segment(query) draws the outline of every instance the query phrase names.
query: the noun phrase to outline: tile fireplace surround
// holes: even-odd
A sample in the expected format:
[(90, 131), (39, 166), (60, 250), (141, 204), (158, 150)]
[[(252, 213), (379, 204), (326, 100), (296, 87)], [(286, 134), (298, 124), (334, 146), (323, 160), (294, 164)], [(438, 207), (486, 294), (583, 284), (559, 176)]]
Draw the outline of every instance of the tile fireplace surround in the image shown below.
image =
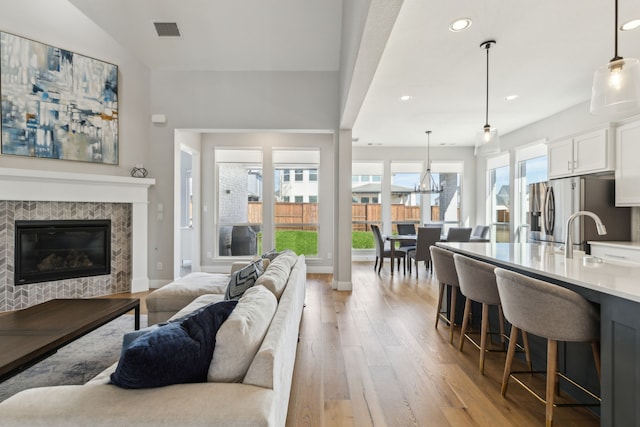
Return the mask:
[[(0, 312), (23, 308), (55, 298), (69, 298), (88, 297), (123, 292), (138, 292), (148, 290), (149, 284), (147, 262), (148, 188), (155, 183), (154, 179), (0, 168)], [(112, 219), (111, 253), (112, 257), (112, 274), (106, 275), (14, 286), (14, 225), (16, 220), (46, 220), (51, 219)]]

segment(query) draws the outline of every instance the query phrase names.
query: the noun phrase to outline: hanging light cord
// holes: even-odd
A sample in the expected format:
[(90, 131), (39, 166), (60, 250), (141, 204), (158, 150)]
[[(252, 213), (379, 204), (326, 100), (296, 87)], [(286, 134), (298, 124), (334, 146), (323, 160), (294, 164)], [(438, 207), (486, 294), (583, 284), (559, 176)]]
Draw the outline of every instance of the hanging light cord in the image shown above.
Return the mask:
[(430, 135), (431, 131), (426, 131), (426, 132), (428, 140), (427, 151), (427, 170), (430, 170)]
[(489, 50), (491, 46), (491, 44), (487, 44), (485, 48), (486, 50), (486, 104), (486, 110), (485, 108), (486, 114), (485, 127), (489, 127), (488, 120), (489, 96)]
[(614, 58), (612, 58), (610, 62), (616, 61), (622, 59), (624, 59), (618, 55), (618, 0), (615, 0), (615, 13), (614, 40)]

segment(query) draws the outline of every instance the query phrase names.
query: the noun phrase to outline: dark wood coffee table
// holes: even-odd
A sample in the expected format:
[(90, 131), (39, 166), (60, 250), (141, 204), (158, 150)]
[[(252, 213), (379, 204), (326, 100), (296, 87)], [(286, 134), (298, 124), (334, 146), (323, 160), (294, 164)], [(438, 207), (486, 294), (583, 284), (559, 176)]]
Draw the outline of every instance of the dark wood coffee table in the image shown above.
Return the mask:
[(88, 333), (131, 310), (135, 310), (135, 330), (139, 329), (140, 309), (140, 300), (136, 298), (101, 298), (97, 299), (56, 299), (24, 309), (0, 315), (0, 381), (3, 381), (51, 355), (63, 346)]

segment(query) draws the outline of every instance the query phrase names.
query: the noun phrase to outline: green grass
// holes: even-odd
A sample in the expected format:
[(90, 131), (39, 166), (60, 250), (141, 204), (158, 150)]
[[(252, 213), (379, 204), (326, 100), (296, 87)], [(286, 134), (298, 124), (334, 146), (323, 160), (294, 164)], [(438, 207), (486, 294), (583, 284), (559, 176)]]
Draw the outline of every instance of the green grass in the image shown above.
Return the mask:
[[(318, 236), (317, 232), (313, 231), (285, 230), (276, 231), (276, 250), (281, 251), (285, 249), (293, 250), (296, 254), (313, 255), (317, 255), (318, 251)], [(352, 234), (352, 248), (357, 249), (371, 249), (375, 248), (375, 243), (371, 232), (355, 231)], [(259, 240), (259, 254), (262, 251), (261, 238)]]
[(281, 230), (276, 232), (276, 250), (281, 251), (285, 249), (290, 249), (299, 255), (317, 255), (318, 251), (318, 235), (316, 231)]
[(368, 249), (375, 248), (375, 244), (372, 232), (358, 231), (352, 231), (352, 249)]

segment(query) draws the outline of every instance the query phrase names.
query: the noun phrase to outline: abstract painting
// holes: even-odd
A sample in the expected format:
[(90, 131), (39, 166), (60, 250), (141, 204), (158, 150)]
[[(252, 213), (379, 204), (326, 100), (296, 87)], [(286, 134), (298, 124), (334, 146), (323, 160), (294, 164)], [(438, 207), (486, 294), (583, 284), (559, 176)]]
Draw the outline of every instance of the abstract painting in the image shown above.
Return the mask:
[(118, 66), (4, 32), (0, 33), (1, 154), (54, 159), (60, 159), (113, 164), (118, 164)]

